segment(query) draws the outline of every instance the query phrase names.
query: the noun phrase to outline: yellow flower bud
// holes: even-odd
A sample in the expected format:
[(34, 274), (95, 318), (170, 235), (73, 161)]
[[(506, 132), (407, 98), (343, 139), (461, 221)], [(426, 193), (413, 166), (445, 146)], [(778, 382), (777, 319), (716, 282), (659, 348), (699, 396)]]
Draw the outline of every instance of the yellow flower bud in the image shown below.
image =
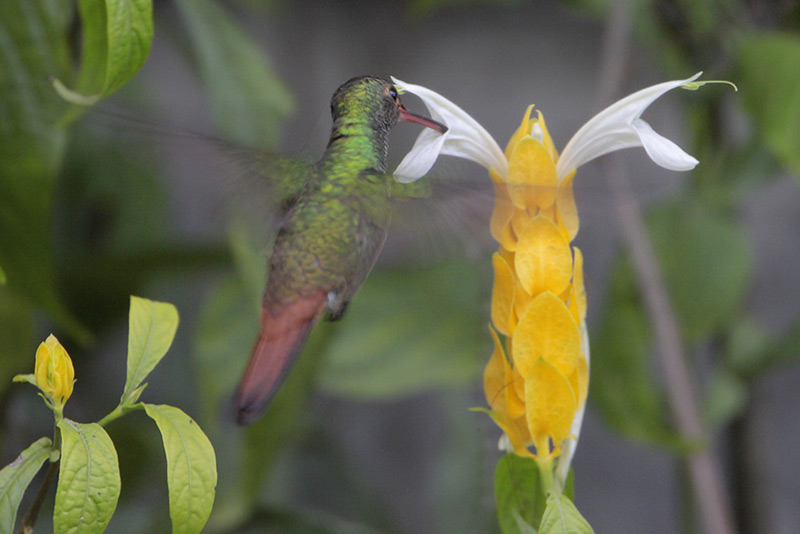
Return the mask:
[(37, 349), (34, 376), (37, 387), (58, 407), (62, 407), (72, 394), (74, 381), (74, 371), (73, 364), (67, 352), (54, 335), (51, 334)]

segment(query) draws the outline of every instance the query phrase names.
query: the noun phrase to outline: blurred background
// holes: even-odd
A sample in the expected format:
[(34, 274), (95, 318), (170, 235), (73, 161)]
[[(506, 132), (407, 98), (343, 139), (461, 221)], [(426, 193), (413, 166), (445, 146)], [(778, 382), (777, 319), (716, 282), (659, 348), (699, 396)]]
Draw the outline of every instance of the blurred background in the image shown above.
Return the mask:
[[(739, 532), (795, 533), (800, 527), (800, 464), (796, 453), (800, 432), (796, 407), (800, 395), (800, 256), (800, 129), (800, 8), (797, 3), (732, 0), (610, 2), (601, 0), (543, 1), (415, 0), (393, 2), (244, 0), (155, 2), (153, 47), (141, 72), (96, 110), (63, 126), (52, 125), (63, 109), (45, 80), (54, 72), (65, 81), (76, 75), (80, 22), (71, 9), (60, 14), (63, 48), (45, 64), (0, 62), (4, 104), (0, 101), (0, 263), (9, 280), (0, 287), (0, 463), (9, 464), (29, 443), (53, 430), (39, 398), (10, 377), (31, 370), (36, 347), (52, 330), (75, 361), (77, 384), (65, 416), (94, 422), (115, 407), (124, 382), (129, 294), (175, 303), (182, 317), (175, 345), (149, 379), (145, 401), (177, 405), (198, 420), (217, 450), (219, 478), (215, 508), (205, 532), (433, 533), (497, 532), (492, 485), (500, 432), (484, 414), (468, 411), (484, 404), (481, 375), (492, 346), (488, 332), (492, 245), (486, 216), (463, 235), (433, 215), (397, 231), (379, 265), (339, 323), (319, 325), (288, 382), (263, 421), (247, 429), (235, 427), (229, 401), (253, 343), (268, 251), (268, 221), (257, 198), (259, 184), (237, 172), (213, 138), (271, 151), (320, 155), (328, 139), (330, 95), (346, 79), (365, 74), (392, 76), (438, 91), (468, 111), (504, 146), (530, 103), (542, 112), (559, 148), (600, 108), (641, 87), (705, 71), (703, 78), (733, 80), (740, 92), (721, 85), (670, 93), (645, 113), (646, 121), (702, 162), (691, 173), (673, 173), (654, 166), (642, 150), (625, 151), (617, 158), (646, 221), (676, 317), (727, 498)], [(684, 458), (698, 446), (683, 439), (670, 414), (658, 354), (617, 214), (619, 210), (599, 162), (580, 168), (575, 183), (582, 224), (575, 244), (584, 252), (593, 360), (588, 410), (575, 461), (575, 504), (597, 532), (702, 532)], [(109, 533), (168, 532), (169, 518), (160, 438), (142, 414), (132, 414), (107, 427), (119, 451), (123, 490)], [(399, 163), (419, 129), (401, 124), (393, 130), (389, 161)], [(443, 161), (435, 172), (473, 175), (476, 184), (490, 180), (478, 165)], [(10, 39), (0, 41), (0, 53), (15, 47), (12, 8), (0, 8)], [(54, 30), (29, 16), (20, 31), (43, 36)], [(615, 30), (625, 42), (615, 56), (604, 53)], [(605, 86), (610, 68), (621, 72), (614, 95)], [(14, 82), (22, 67), (35, 72), (30, 86)], [(44, 0), (34, 10), (44, 21), (56, 8)], [(35, 136), (39, 152), (26, 153), (25, 135)], [(631, 22), (626, 30), (611, 25), (620, 12)], [(412, 111), (426, 111), (410, 94), (403, 101)]]

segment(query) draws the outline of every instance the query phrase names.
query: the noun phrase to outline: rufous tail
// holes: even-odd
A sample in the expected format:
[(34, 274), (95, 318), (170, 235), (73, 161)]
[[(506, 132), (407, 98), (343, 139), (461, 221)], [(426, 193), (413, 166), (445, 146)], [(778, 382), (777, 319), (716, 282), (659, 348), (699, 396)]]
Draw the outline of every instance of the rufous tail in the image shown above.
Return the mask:
[(246, 425), (252, 423), (258, 419), (286, 377), (297, 355), (301, 350), (312, 328), (321, 314), (327, 297), (323, 290), (313, 294), (300, 297), (287, 305), (277, 315), (273, 315), (263, 306), (261, 313), (261, 329), (253, 351), (236, 396), (237, 420), (240, 425)]

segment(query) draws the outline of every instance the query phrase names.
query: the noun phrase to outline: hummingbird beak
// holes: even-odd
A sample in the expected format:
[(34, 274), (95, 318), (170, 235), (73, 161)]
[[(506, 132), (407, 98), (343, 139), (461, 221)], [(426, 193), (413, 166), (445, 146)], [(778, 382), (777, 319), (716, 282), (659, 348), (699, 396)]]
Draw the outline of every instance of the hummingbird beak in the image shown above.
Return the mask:
[(401, 121), (418, 124), (422, 126), (430, 128), (443, 134), (448, 131), (448, 127), (443, 124), (426, 117), (407, 111), (405, 107), (401, 103), (399, 107), (400, 113), (398, 120)]

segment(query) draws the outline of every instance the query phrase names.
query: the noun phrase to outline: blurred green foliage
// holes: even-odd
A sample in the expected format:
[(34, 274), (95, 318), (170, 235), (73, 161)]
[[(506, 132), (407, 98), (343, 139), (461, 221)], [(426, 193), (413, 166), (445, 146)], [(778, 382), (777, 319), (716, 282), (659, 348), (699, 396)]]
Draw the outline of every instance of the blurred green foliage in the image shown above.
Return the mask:
[[(182, 346), (189, 362), (168, 380), (181, 383), (217, 450), (220, 474), (218, 497), (207, 532), (384, 532), (379, 512), (363, 513), (364, 523), (285, 506), (297, 489), (281, 483), (299, 462), (292, 450), (307, 447), (314, 427), (306, 408), (312, 391), (321, 387), (327, 396), (373, 402), (395, 401), (432, 390), (456, 397), (465, 404), (436, 414), (460, 439), (447, 442), (440, 453), (440, 483), (459, 498), (437, 503), (442, 515), (458, 522), (460, 513), (480, 500), (481, 429), (462, 408), (481, 402), (463, 392), (478, 379), (488, 349), (486, 267), (458, 261), (418, 271), (387, 270), (373, 273), (341, 325), (322, 325), (263, 421), (245, 431), (234, 430), (226, 407), (257, 328), (257, 312), (265, 269), (265, 254), (250, 243), (260, 241), (233, 224), (227, 240), (178, 240), (169, 232), (168, 193), (156, 175), (153, 152), (92, 133), (77, 119), (81, 113), (58, 96), (47, 79), (60, 79), (68, 96), (106, 97), (136, 73), (151, 46), (145, 2), (26, 0), (0, 1), (0, 347), (0, 445), (13, 449), (13, 410), (29, 409), (14, 403), (10, 377), (25, 370), (42, 333), (53, 328), (86, 348), (73, 354), (82, 368), (105, 377), (102, 349), (126, 315), (128, 295), (197, 276), (194, 288), (210, 281), (212, 288), (198, 303), (196, 335)], [(766, 372), (800, 356), (800, 320), (783, 333), (770, 331), (747, 309), (755, 271), (751, 241), (736, 215), (750, 195), (785, 171), (800, 176), (800, 43), (797, 7), (778, 5), (755, 14), (746, 2), (707, 0), (699, 2), (634, 2), (637, 38), (672, 80), (708, 65), (708, 77), (734, 80), (741, 93), (703, 91), (687, 108), (693, 136), (687, 150), (702, 160), (683, 195), (653, 209), (648, 224), (690, 355), (710, 343), (719, 351), (709, 373), (708, 420), (723, 427), (744, 413), (753, 383)], [(270, 16), (251, 2), (178, 1), (174, 12), (155, 11), (154, 32), (176, 35), (206, 94), (213, 123), (231, 141), (273, 149), (280, 136), (281, 122), (294, 107), (293, 97), (242, 22), (252, 12)], [(615, 430), (636, 439), (685, 451), (666, 413), (664, 396), (649, 362), (652, 344), (639, 293), (624, 254), (616, 262), (601, 318), (592, 334), (592, 405)], [(131, 531), (162, 531), (170, 518), (153, 503), (146, 480), (121, 497), (118, 514), (131, 519)], [(120, 424), (121, 471), (141, 473), (160, 460), (154, 447)], [(719, 118), (731, 101), (742, 102), (752, 126), (744, 138), (731, 143)], [(604, 23), (609, 1), (565, 1), (574, 14)], [(413, 16), (431, 16), (467, 2), (414, 0), (405, 6)], [(475, 474), (468, 480), (447, 486), (445, 473)], [(109, 22), (115, 13), (129, 22), (127, 26)], [(452, 532), (452, 522), (442, 522), (439, 532)], [(76, 46), (76, 28), (81, 28), (81, 47)], [(335, 463), (333, 452), (319, 454)], [(85, 400), (84, 412), (96, 409)]]

